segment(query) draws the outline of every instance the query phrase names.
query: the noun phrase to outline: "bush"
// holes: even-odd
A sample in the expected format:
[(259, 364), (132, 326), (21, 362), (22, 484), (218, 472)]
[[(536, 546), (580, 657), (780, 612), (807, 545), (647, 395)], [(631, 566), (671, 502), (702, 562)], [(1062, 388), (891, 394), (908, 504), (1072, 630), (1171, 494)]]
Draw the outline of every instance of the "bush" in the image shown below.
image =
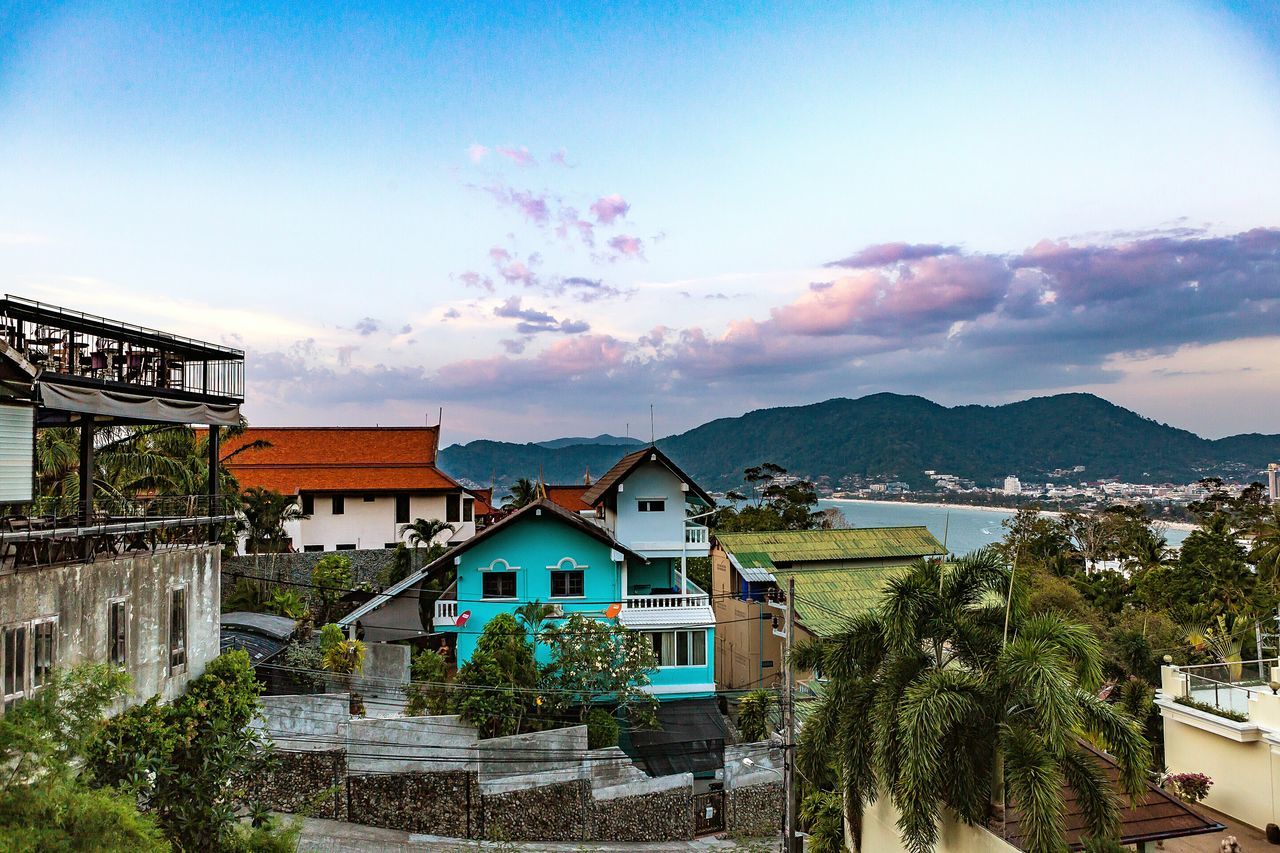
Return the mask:
[(777, 701), (773, 692), (766, 689), (757, 689), (746, 694), (739, 701), (737, 713), (737, 725), (744, 742), (754, 742), (766, 740), (773, 729), (772, 723)]
[(266, 594), (264, 585), (257, 580), (246, 577), (241, 577), (235, 583), (230, 592), (228, 592), (222, 607), (222, 612), (263, 612), (265, 608), (265, 602)]
[(443, 656), (434, 650), (427, 649), (419, 652), (413, 659), (411, 666), (411, 682), (406, 689), (407, 702), (405, 712), (408, 716), (440, 715), (449, 713), (451, 703), (448, 688), (445, 684), (447, 680), (447, 664)]
[(1189, 802), (1198, 803), (1206, 798), (1213, 784), (1213, 780), (1205, 774), (1197, 773), (1183, 773), (1167, 776), (1165, 782), (1178, 797)]
[(317, 622), (330, 622), (337, 614), (333, 612), (341, 598), (353, 587), (353, 573), (351, 560), (343, 554), (330, 553), (318, 560), (311, 573), (311, 580), (318, 605)]
[(1247, 722), (1249, 718), (1246, 714), (1219, 708), (1213, 705), (1185, 697), (1174, 697), (1174, 702), (1188, 707), (1238, 722)]
[(620, 730), (619, 724), (613, 716), (602, 708), (591, 709), (587, 717), (587, 725), (588, 745), (589, 749), (598, 749), (615, 746), (618, 742)]
[(266, 612), (300, 621), (306, 618), (309, 614), (306, 602), (299, 594), (291, 590), (277, 590), (267, 600), (265, 606)]

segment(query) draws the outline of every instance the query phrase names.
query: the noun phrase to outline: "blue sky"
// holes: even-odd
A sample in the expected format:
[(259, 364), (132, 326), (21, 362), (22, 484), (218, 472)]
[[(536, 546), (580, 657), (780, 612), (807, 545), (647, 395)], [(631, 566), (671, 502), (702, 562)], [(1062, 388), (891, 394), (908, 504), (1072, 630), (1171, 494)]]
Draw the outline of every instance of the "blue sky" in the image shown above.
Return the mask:
[(250, 358), (249, 417), (258, 424), (415, 423), (444, 406), (449, 438), (523, 438), (622, 430), (655, 406), (663, 433), (762, 406), (889, 390), (956, 402), (996, 402), (1063, 390), (1091, 390), (1146, 414), (1211, 435), (1280, 429), (1280, 60), (1280, 24), (1269, 4), (914, 3), (609, 5), (471, 4), (449, 10), (413, 5), (222, 4), (21, 4), (0, 13), (0, 277), (4, 290), (245, 346)]

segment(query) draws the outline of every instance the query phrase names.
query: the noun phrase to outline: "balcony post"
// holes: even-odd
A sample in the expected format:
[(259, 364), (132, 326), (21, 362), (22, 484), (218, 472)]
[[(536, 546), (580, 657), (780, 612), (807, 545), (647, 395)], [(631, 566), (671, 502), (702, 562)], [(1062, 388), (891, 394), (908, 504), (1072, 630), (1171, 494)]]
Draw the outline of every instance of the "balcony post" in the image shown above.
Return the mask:
[(79, 509), (77, 516), (82, 525), (87, 525), (92, 517), (94, 459), (93, 446), (93, 415), (83, 414), (80, 419), (79, 452)]
[[(209, 512), (211, 516), (220, 514), (219, 509), (220, 452), (219, 429), (218, 425), (210, 425), (208, 435), (208, 482)], [(218, 524), (209, 524), (209, 539), (210, 545), (216, 543), (218, 538)]]

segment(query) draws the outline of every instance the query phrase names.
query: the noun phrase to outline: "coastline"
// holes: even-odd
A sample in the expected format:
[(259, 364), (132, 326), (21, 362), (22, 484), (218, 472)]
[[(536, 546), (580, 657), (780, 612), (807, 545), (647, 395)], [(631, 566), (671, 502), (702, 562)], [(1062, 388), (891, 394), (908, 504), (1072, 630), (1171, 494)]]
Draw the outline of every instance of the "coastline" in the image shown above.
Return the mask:
[[(887, 500), (838, 498), (821, 498), (820, 501), (838, 504), (852, 504), (921, 507), (946, 510), (954, 509), (982, 511), (1010, 515), (1017, 512), (1017, 508), (942, 502), (899, 501)], [(1186, 522), (1173, 522), (1153, 519), (1168, 528), (1184, 531), (1192, 531), (1196, 529), (1196, 525)], [(1062, 511), (1050, 510), (1042, 510), (1041, 514), (1058, 517), (1062, 515)]]

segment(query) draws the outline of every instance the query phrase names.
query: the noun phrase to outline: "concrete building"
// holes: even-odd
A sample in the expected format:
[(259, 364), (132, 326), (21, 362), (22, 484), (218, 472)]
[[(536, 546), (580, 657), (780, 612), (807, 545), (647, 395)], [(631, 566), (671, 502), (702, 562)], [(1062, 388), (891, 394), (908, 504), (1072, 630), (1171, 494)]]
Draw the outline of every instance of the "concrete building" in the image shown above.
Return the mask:
[[(0, 301), (0, 500), (5, 508), (0, 528), (0, 691), (5, 710), (41, 690), (53, 670), (91, 662), (115, 664), (131, 675), (135, 702), (157, 695), (170, 700), (219, 653), (220, 526), (231, 519), (218, 492), (219, 429), (238, 424), (243, 390), (243, 352), (9, 296)], [(124, 498), (99, 493), (95, 429), (114, 425), (194, 424), (208, 425), (208, 489), (201, 495)], [(93, 476), (79, 476), (77, 494), (37, 494), (32, 449), (37, 427), (67, 427), (78, 433), (78, 472), (93, 472)]]
[(425, 427), (252, 427), (226, 441), (226, 464), (243, 489), (258, 487), (296, 498), (305, 517), (285, 524), (294, 551), (326, 551), (392, 548), (405, 539), (404, 526), (418, 519), (439, 520), (453, 525), (453, 532), (441, 534), (437, 541), (455, 543), (469, 539), (476, 531), (476, 497), (436, 467), (439, 426)]
[(1270, 463), (1267, 468), (1269, 497), (1272, 502), (1276, 502), (1280, 501), (1280, 463)]
[(1263, 830), (1268, 824), (1280, 824), (1280, 699), (1267, 685), (1280, 677), (1280, 670), (1274, 658), (1261, 662), (1245, 662), (1237, 665), (1163, 666), (1161, 688), (1155, 700), (1164, 722), (1165, 760), (1169, 773), (1204, 773), (1214, 781), (1204, 804), (1247, 825)]
[(1003, 489), (1003, 493), (1007, 495), (1018, 495), (1022, 493), (1022, 486), (1018, 476), (1010, 475), (1004, 479)]
[(721, 689), (746, 689), (775, 686), (781, 678), (786, 604), (785, 595), (789, 579), (796, 579), (796, 643), (827, 636), (839, 629), (844, 619), (873, 605), (885, 583), (918, 559), (945, 555), (945, 549), (925, 527), (911, 527), (717, 534), (711, 548), (713, 605), (717, 621), (716, 684)]

